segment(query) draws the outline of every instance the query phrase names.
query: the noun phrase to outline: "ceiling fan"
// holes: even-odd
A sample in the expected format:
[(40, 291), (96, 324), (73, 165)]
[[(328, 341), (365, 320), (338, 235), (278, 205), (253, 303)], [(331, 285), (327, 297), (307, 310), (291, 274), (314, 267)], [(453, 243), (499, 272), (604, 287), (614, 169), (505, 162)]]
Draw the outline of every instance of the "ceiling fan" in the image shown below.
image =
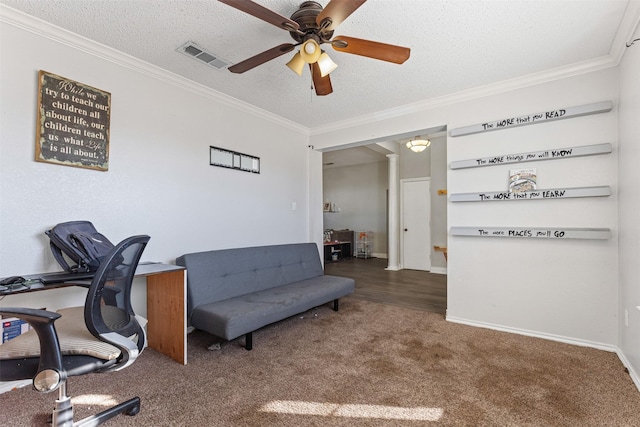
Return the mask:
[(409, 48), (345, 36), (333, 37), (334, 29), (363, 4), (367, 0), (330, 0), (324, 9), (317, 1), (304, 1), (297, 10), (288, 18), (250, 0), (218, 0), (221, 2), (289, 32), (296, 43), (283, 43), (229, 67), (229, 71), (236, 73), (243, 73), (291, 51), (297, 46), (302, 47), (286, 65), (301, 76), (305, 64), (309, 64), (316, 94), (320, 96), (329, 94), (333, 91), (329, 75), (337, 66), (321, 48), (321, 44), (330, 44), (335, 50), (399, 64), (403, 63), (411, 56)]

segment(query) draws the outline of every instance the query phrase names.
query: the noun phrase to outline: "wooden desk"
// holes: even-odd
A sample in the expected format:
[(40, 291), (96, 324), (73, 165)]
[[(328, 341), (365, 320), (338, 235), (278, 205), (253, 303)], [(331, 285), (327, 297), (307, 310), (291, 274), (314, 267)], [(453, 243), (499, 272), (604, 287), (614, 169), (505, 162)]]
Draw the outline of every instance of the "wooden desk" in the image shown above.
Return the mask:
[(136, 270), (136, 277), (145, 277), (147, 284), (147, 315), (148, 319), (147, 330), (148, 345), (155, 350), (170, 357), (183, 365), (187, 365), (187, 330), (186, 307), (186, 271), (184, 267), (167, 264), (139, 264)]
[[(187, 360), (186, 295), (186, 268), (179, 266), (160, 263), (140, 263), (136, 270), (135, 277), (145, 277), (147, 288), (147, 332), (148, 346), (186, 366)], [(29, 289), (18, 290), (0, 293), (0, 295), (8, 295), (45, 290), (78, 285), (73, 283), (57, 283), (45, 285), (41, 284), (31, 285)], [(43, 275), (24, 275), (26, 279), (43, 276)]]

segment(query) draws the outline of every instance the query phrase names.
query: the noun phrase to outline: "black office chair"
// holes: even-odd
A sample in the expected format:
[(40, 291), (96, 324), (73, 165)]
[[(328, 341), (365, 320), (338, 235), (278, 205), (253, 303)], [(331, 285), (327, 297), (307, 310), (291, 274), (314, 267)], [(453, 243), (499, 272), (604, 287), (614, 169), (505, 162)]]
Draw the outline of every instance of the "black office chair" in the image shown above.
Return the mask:
[(52, 417), (52, 426), (68, 426), (97, 425), (119, 414), (136, 415), (140, 409), (140, 398), (136, 397), (74, 424), (71, 400), (66, 391), (66, 377), (123, 369), (134, 362), (145, 346), (146, 338), (144, 329), (136, 317), (131, 305), (131, 286), (140, 257), (149, 240), (149, 236), (134, 236), (126, 239), (114, 247), (102, 262), (89, 286), (85, 306), (62, 309), (55, 313), (43, 310), (22, 308), (0, 308), (0, 314), (20, 318), (29, 322), (33, 329), (0, 346), (0, 381), (32, 379), (34, 389), (41, 392), (51, 392), (57, 389), (58, 395)]

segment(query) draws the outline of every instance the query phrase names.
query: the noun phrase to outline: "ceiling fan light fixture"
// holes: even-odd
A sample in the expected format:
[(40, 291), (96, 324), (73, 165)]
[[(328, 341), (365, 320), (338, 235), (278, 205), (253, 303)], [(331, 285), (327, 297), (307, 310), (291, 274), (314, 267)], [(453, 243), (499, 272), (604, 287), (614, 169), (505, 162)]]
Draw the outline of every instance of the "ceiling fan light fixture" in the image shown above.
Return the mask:
[(313, 39), (307, 39), (302, 45), (300, 50), (300, 54), (302, 58), (306, 63), (311, 64), (317, 62), (321, 54), (321, 49), (317, 42)]
[(322, 52), (317, 62), (321, 72), (321, 76), (324, 77), (334, 71), (338, 66), (328, 55), (326, 52)]
[(430, 140), (426, 139), (419, 138), (415, 138), (406, 143), (406, 147), (417, 153), (424, 151), (427, 147), (429, 147), (431, 143)]
[(303, 1), (295, 12), (288, 18), (252, 0), (218, 0), (229, 6), (289, 32), (295, 43), (283, 43), (228, 67), (229, 72), (240, 74), (245, 72), (292, 51), (299, 46), (299, 51), (286, 65), (300, 76), (304, 67), (300, 65), (300, 59), (310, 66), (313, 84), (317, 96), (324, 96), (333, 92), (329, 75), (337, 66), (320, 47), (324, 44), (331, 44), (334, 50), (397, 64), (403, 64), (410, 56), (409, 48), (352, 37), (342, 36), (333, 37), (335, 28), (368, 0), (327, 0), (325, 8), (317, 1)]
[(301, 76), (306, 63), (303, 59), (299, 51), (292, 58), (286, 65), (293, 71), (297, 73), (297, 74)]

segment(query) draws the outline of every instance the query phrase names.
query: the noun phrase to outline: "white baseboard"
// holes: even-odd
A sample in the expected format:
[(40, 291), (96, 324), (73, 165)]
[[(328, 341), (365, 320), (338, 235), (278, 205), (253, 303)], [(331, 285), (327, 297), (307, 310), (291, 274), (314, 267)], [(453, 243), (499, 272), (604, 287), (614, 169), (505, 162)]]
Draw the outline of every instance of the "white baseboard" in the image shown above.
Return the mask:
[(482, 322), (478, 322), (447, 315), (445, 320), (455, 323), (484, 328), (527, 336), (535, 337), (579, 346), (588, 347), (611, 352), (617, 352), (618, 348), (612, 345), (585, 340), (581, 340), (573, 338), (552, 334), (547, 334), (524, 329), (507, 327), (500, 325)]
[(617, 346), (591, 341), (572, 338), (553, 334), (548, 334), (517, 328), (512, 328), (489, 323), (473, 321), (452, 316), (446, 315), (446, 320), (455, 323), (484, 328), (505, 332), (555, 341), (573, 345), (592, 348), (605, 351), (612, 352), (617, 354), (621, 362), (627, 369), (632, 380), (640, 392), (640, 378), (626, 358), (622, 352)]
[(10, 381), (0, 382), (0, 394), (8, 392), (18, 388), (21, 388), (31, 384), (33, 380), (29, 379), (28, 379), (26, 380)]
[(436, 274), (442, 274), (446, 275), (447, 273), (447, 268), (445, 267), (431, 267), (431, 268), (430, 272)]
[(616, 353), (623, 364), (628, 371), (629, 374), (632, 380), (640, 392), (640, 375), (634, 371), (632, 365), (627, 359), (622, 351), (618, 348), (617, 350), (616, 348)]

